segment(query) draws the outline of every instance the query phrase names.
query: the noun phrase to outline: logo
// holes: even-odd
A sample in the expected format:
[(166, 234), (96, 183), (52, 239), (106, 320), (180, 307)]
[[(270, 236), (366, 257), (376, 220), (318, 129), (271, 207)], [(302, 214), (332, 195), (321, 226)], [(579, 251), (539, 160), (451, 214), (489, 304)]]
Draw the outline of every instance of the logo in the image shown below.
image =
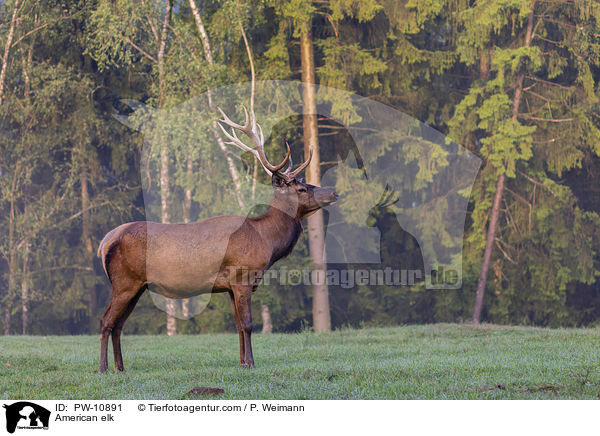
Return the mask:
[[(375, 100), (330, 87), (315, 85), (316, 104), (314, 115), (326, 118), (344, 128), (344, 136), (333, 148), (321, 150), (328, 159), (323, 164), (320, 186), (335, 187), (342, 200), (326, 207), (324, 257), (329, 268), (324, 278), (315, 270), (316, 280), (349, 289), (359, 286), (418, 286), (425, 289), (459, 289), (462, 285), (463, 236), (471, 190), (482, 162), (478, 157), (424, 123)], [(123, 124), (142, 133), (144, 137), (140, 163), (141, 181), (146, 220), (161, 222), (163, 210), (160, 180), (164, 157), (183, 182), (170, 192), (169, 215), (172, 222), (192, 222), (219, 215), (253, 216), (272, 202), (273, 192), (270, 178), (253, 176), (253, 164), (241, 154), (231, 164), (226, 157), (236, 152), (232, 146), (224, 152), (211, 133), (217, 120), (208, 98), (234, 120), (243, 121), (246, 117), (241, 110), (254, 97), (250, 95), (255, 88), (253, 115), (261, 127), (261, 137), (281, 144), (279, 154), (283, 156), (283, 142), (293, 136), (282, 136), (292, 118), (301, 116), (303, 84), (295, 81), (256, 81), (256, 87), (240, 83), (213, 90), (210, 97), (206, 94), (196, 96), (173, 107), (159, 109), (131, 100), (122, 100), (123, 105), (129, 106), (128, 114), (114, 115)], [(150, 285), (149, 290), (155, 305), (173, 316), (187, 320), (201, 312), (209, 305), (210, 293), (174, 301), (164, 296), (160, 287)], [(289, 285), (300, 284), (308, 285), (310, 277), (299, 270), (291, 277), (282, 266), (270, 270)], [(225, 257), (227, 244), (222, 244), (211, 253), (218, 265)], [(203, 171), (177, 172), (190, 161)], [(224, 176), (240, 181), (239, 188), (233, 189)], [(183, 206), (191, 192), (193, 207)], [(206, 276), (207, 283), (217, 278), (217, 272)]]
[(48, 429), (50, 415), (50, 411), (34, 403), (22, 401), (8, 405), (2, 405), (6, 410), (6, 428), (9, 433), (14, 433), (16, 429)]

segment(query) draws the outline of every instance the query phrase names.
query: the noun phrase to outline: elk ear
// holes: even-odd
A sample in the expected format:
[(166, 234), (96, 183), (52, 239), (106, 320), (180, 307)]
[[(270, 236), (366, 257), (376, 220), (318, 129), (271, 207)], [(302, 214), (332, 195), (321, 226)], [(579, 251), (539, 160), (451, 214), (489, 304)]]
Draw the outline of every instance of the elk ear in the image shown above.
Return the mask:
[(286, 186), (287, 182), (287, 180), (278, 172), (274, 172), (272, 176), (272, 186), (275, 188), (282, 188)]

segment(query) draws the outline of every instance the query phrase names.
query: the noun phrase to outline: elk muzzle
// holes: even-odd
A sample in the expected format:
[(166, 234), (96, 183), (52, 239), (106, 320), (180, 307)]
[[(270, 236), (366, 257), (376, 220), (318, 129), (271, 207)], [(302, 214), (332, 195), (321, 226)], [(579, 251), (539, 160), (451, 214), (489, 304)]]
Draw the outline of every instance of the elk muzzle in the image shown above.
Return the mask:
[(331, 204), (335, 202), (339, 199), (339, 195), (332, 189), (319, 187), (314, 190), (314, 198), (319, 207), (323, 207), (327, 205)]

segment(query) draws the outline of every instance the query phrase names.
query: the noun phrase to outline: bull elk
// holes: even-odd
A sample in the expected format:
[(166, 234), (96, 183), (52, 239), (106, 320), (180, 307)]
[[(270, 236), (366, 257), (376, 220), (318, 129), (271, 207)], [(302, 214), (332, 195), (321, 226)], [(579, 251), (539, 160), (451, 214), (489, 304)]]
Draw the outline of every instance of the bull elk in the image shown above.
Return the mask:
[[(322, 207), (337, 200), (339, 195), (332, 190), (307, 184), (296, 177), (310, 162), (312, 150), (307, 160), (296, 169), (292, 171), (292, 161), (287, 143), (287, 153), (281, 164), (273, 165), (265, 157), (263, 132), (252, 110), (250, 118), (245, 108), (245, 125), (236, 124), (220, 109), (223, 118), (220, 122), (232, 128), (230, 133), (219, 123), (230, 144), (255, 155), (264, 169), (271, 177), (274, 195), (268, 211), (260, 217), (218, 216), (198, 222), (165, 224), (145, 221), (126, 223), (108, 232), (100, 243), (98, 254), (112, 286), (111, 301), (101, 320), (101, 349), (99, 371), (106, 372), (108, 337), (112, 337), (115, 371), (124, 371), (120, 342), (121, 333), (125, 322), (149, 284), (167, 298), (183, 299), (204, 293), (225, 292), (229, 294), (233, 315), (239, 336), (240, 354), (240, 366), (254, 367), (251, 340), (252, 325), (251, 298), (260, 281), (262, 274), (280, 259), (290, 254), (303, 230), (301, 220)], [(236, 130), (244, 133), (252, 141), (252, 147), (239, 140)], [(249, 275), (249, 271), (259, 273)]]

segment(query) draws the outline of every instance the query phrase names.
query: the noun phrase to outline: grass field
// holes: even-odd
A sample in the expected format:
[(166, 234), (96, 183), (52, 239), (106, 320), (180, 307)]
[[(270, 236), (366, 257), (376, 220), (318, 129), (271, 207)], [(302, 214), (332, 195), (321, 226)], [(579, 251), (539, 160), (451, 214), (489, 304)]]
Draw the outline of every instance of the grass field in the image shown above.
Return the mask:
[[(314, 333), (254, 335), (253, 340), (256, 369), (250, 370), (238, 366), (238, 334), (216, 334), (193, 336), (126, 336), (122, 339), (126, 372), (98, 374), (99, 340), (98, 336), (0, 337), (0, 398), (9, 399), (187, 399), (186, 393), (196, 386), (224, 388), (224, 399), (600, 399), (600, 329), (547, 329), (493, 326), (430, 325), (389, 328), (345, 329), (325, 334)], [(112, 368), (112, 355), (110, 351), (108, 367)]]

